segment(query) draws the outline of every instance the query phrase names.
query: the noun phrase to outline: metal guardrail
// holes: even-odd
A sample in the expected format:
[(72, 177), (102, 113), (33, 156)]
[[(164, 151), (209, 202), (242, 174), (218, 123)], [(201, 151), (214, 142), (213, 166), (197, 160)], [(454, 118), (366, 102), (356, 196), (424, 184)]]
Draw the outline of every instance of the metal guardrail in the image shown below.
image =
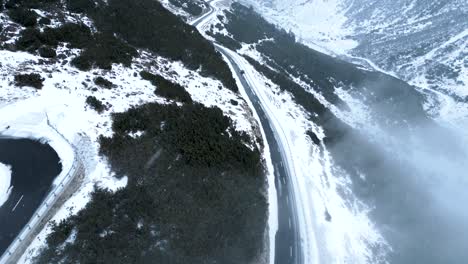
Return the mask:
[(35, 226), (43, 221), (44, 216), (48, 213), (49, 209), (54, 205), (62, 192), (74, 178), (80, 174), (84, 169), (82, 162), (78, 156), (75, 151), (75, 155), (72, 166), (66, 176), (62, 179), (60, 183), (56, 184), (46, 197), (41, 204), (37, 209), (27, 224), (22, 229), (19, 234), (2, 255), (0, 259), (0, 264), (4, 264), (8, 263), (8, 260), (15, 251), (27, 237), (29, 233)]
[(72, 165), (66, 176), (57, 185), (53, 185), (52, 189), (36, 210), (29, 221), (22, 229), (17, 236), (9, 246), (3, 253), (0, 258), (0, 264), (10, 264), (9, 259), (21, 245), (30, 233), (38, 224), (43, 223), (45, 217), (49, 211), (49, 209), (55, 205), (63, 191), (65, 190), (75, 177), (84, 172), (84, 165), (79, 155), (82, 153), (75, 147), (81, 145), (82, 137), (78, 140), (77, 144), (73, 144), (51, 124), (51, 123), (46, 112), (47, 124), (50, 127), (68, 143), (73, 148), (74, 156)]

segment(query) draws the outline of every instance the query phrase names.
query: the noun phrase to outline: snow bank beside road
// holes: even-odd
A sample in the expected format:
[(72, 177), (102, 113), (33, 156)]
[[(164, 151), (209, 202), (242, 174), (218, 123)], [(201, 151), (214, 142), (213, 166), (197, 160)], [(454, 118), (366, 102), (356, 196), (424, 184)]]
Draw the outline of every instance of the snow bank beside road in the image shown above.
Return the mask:
[(10, 185), (11, 183), (11, 167), (5, 164), (0, 163), (0, 207), (7, 201), (12, 188)]
[[(287, 93), (281, 92), (277, 86), (261, 75), (247, 62), (235, 53), (229, 52), (235, 61), (245, 72), (245, 77), (258, 97), (277, 132), (277, 136), (283, 144), (292, 177), (291, 182), (295, 194), (304, 256), (304, 263), (384, 263), (384, 252), (377, 250), (381, 248), (387, 249), (386, 242), (368, 217), (369, 209), (351, 193), (349, 177), (343, 172), (337, 170), (334, 166), (331, 155), (322, 143), (322, 148), (313, 144), (306, 136), (306, 131), (311, 130), (320, 138), (324, 138), (323, 129), (309, 121), (306, 113), (294, 103), (293, 98)], [(325, 216), (328, 212), (333, 219), (327, 220)]]
[[(259, 73), (237, 53), (224, 49), (244, 73), (244, 77), (257, 96), (273, 128), (277, 132), (276, 136), (286, 157), (286, 165), (291, 176), (290, 184), (294, 191), (301, 242), (304, 263), (384, 263), (384, 253), (387, 248), (386, 242), (371, 221), (368, 214), (370, 209), (353, 195), (351, 188), (351, 182), (347, 174), (338, 170), (333, 163), (333, 159), (323, 143), (316, 145), (308, 138), (306, 131), (312, 131), (321, 139), (325, 136), (322, 128), (309, 120), (308, 115), (303, 109), (295, 103), (293, 98), (289, 93), (280, 91), (279, 87)], [(269, 191), (270, 213), (270, 250), (274, 251), (275, 244), (274, 238), (279, 224), (274, 219), (277, 215), (276, 193), (274, 188)], [(217, 22), (214, 18), (224, 9), (229, 7), (211, 4), (218, 10), (197, 26), (202, 33)], [(254, 58), (258, 57), (255, 51), (244, 47), (240, 53), (249, 55)], [(274, 260), (274, 252), (270, 252), (270, 260)], [(241, 84), (240, 91), (247, 98)], [(270, 174), (269, 183), (274, 182)], [(322, 102), (326, 105), (330, 107), (330, 103)]]

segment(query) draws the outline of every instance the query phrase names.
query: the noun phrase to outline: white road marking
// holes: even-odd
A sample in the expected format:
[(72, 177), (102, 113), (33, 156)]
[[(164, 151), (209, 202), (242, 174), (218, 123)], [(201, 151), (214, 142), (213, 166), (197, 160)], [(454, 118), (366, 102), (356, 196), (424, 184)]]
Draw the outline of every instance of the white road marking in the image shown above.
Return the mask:
[(290, 251), (290, 257), (292, 258), (293, 257), (292, 252), (292, 246), (289, 247)]
[(12, 212), (15, 211), (15, 210), (23, 198), (24, 195), (22, 195), (14, 207), (13, 206)]
[(291, 229), (291, 218), (288, 218), (289, 229)]

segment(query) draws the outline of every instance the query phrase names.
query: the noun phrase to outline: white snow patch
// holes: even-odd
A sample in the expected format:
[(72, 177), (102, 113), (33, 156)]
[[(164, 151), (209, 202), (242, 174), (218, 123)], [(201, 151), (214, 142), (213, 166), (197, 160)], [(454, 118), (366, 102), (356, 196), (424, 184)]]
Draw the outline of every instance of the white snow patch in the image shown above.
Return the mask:
[(0, 164), (0, 207), (7, 201), (10, 194), (13, 186), (11, 186), (11, 167), (8, 165), (1, 163)]
[(270, 22), (294, 33), (297, 37), (299, 41), (318, 51), (331, 55), (340, 54), (345, 54), (349, 51), (357, 46), (358, 42), (350, 38), (351, 32), (345, 25), (347, 18), (345, 15), (346, 11), (341, 0), (314, 0), (310, 1), (296, 0), (287, 1), (281, 0), (272, 0), (271, 4), (256, 0), (242, 0), (241, 2), (252, 6), (262, 14)]

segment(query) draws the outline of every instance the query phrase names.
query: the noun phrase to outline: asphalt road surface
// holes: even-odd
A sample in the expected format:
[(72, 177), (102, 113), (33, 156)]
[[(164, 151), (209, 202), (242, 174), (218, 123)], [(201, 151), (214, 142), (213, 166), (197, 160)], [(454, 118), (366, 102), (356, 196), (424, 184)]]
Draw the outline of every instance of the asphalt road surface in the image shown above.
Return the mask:
[[(278, 204), (278, 231), (275, 238), (275, 264), (303, 264), (303, 256), (295, 200), (293, 190), (291, 186), (291, 176), (287, 166), (286, 158), (286, 153), (284, 153), (279, 141), (279, 137), (276, 137), (277, 133), (271, 124), (263, 108), (259, 99), (243, 74), (244, 72), (231, 56), (226, 48), (214, 43), (217, 50), (225, 56), (233, 67), (236, 75), (244, 88), (258, 115), (270, 148), (272, 162), (275, 169), (275, 184), (277, 192)], [(211, 5), (215, 0), (208, 1), (210, 9), (200, 17), (194, 20), (191, 24), (196, 27), (206, 20), (213, 13), (216, 8)]]
[(276, 137), (277, 133), (273, 127), (263, 108), (259, 99), (246, 79), (240, 68), (235, 62), (228, 52), (223, 47), (216, 45), (217, 50), (227, 57), (234, 69), (236, 74), (241, 82), (260, 119), (261, 124), (264, 130), (270, 149), (272, 162), (275, 169), (275, 185), (277, 190), (278, 204), (278, 230), (275, 241), (275, 264), (303, 264), (303, 256), (298, 222), (294, 194), (291, 185), (291, 176), (286, 164), (286, 158), (279, 141), (279, 137)]

